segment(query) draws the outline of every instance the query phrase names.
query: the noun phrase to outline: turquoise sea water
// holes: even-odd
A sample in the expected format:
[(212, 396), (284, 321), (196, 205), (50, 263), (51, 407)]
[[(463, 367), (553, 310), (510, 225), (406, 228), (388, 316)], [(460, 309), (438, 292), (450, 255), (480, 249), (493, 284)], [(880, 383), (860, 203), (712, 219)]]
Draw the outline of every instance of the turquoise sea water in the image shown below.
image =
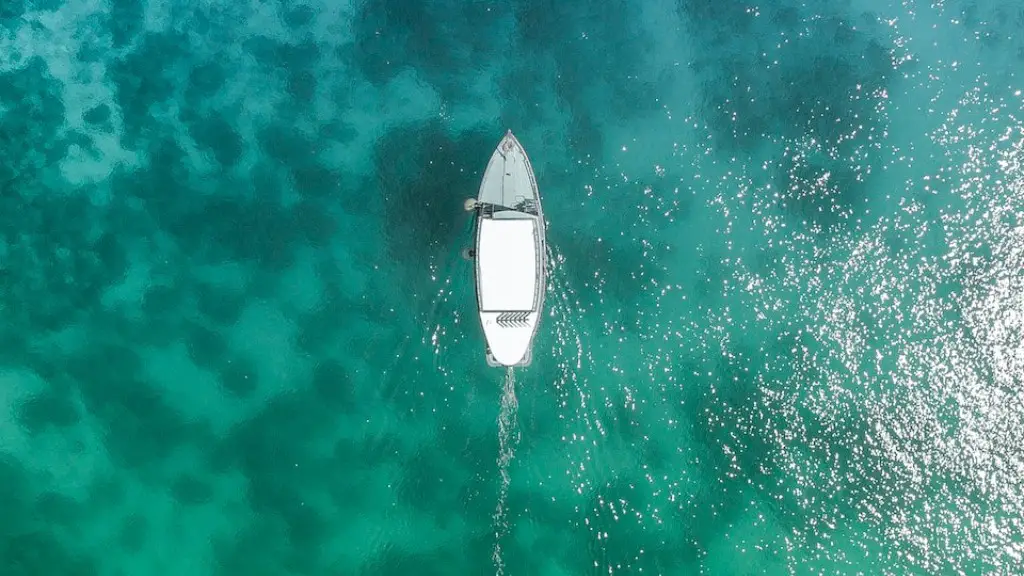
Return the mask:
[[(581, 1), (4, 0), (0, 5), (0, 575), (121, 575), (1024, 574), (1024, 36), (1024, 11), (1015, 0), (780, 2), (619, 0)], [(532, 367), (512, 373), (486, 367), (468, 265), (458, 255), (469, 239), (462, 200), (475, 194), (486, 160), (506, 129), (513, 129), (532, 157), (549, 223), (550, 285)]]

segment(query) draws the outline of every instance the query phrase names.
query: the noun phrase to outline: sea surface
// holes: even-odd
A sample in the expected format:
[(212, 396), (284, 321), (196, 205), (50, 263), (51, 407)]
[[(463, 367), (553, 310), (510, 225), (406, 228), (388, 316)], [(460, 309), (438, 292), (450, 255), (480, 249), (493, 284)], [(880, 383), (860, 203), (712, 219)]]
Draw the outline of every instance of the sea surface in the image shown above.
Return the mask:
[[(3, 0), (0, 4), (0, 575), (532, 575), (1024, 574), (1024, 6), (1017, 0), (596, 0), (66, 0)], [(511, 372), (486, 366), (468, 262), (459, 253), (472, 239), (463, 200), (476, 194), (488, 156), (509, 128), (532, 156), (549, 228), (549, 284), (532, 366)]]

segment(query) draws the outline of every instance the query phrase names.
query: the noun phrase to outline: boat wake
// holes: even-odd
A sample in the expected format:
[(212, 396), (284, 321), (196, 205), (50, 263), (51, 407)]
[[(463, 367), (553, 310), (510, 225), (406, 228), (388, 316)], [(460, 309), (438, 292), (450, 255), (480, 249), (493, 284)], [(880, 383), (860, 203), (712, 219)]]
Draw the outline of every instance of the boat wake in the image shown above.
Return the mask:
[(500, 476), (500, 485), (498, 501), (493, 518), (495, 534), (495, 545), (492, 557), (496, 571), (499, 576), (504, 573), (504, 563), (502, 557), (501, 541), (508, 529), (508, 523), (506, 519), (506, 500), (510, 482), (509, 469), (515, 450), (520, 438), (518, 427), (518, 404), (515, 392), (515, 380), (514, 369), (509, 367), (506, 372), (502, 394), (498, 423), (499, 455), (497, 460)]

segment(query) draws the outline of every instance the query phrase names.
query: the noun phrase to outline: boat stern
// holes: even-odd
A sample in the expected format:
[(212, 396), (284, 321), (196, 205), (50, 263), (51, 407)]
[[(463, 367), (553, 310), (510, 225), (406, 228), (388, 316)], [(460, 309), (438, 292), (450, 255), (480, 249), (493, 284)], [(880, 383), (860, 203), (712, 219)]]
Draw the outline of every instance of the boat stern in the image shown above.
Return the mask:
[(498, 362), (488, 349), (486, 353), (486, 360), (489, 367), (529, 367), (532, 363), (532, 349), (527, 351), (526, 355), (524, 357), (518, 364), (508, 365)]
[(481, 318), (485, 337), (487, 344), (487, 361), (489, 365), (494, 367), (505, 366), (528, 366), (532, 359), (531, 349), (539, 315), (535, 312), (504, 312), (500, 313), (485, 313)]

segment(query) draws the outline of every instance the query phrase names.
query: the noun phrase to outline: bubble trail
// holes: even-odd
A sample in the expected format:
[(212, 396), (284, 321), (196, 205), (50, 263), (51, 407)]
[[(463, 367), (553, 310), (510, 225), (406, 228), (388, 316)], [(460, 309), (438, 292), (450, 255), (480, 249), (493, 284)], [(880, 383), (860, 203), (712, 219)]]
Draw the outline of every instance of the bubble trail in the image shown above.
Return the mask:
[(498, 421), (499, 455), (497, 460), (500, 476), (500, 488), (498, 502), (494, 513), (495, 545), (492, 557), (497, 575), (504, 574), (504, 563), (502, 557), (501, 541), (508, 528), (505, 505), (510, 482), (509, 467), (514, 457), (515, 448), (519, 441), (520, 435), (518, 428), (518, 402), (515, 395), (515, 377), (513, 368), (509, 367), (505, 376)]

